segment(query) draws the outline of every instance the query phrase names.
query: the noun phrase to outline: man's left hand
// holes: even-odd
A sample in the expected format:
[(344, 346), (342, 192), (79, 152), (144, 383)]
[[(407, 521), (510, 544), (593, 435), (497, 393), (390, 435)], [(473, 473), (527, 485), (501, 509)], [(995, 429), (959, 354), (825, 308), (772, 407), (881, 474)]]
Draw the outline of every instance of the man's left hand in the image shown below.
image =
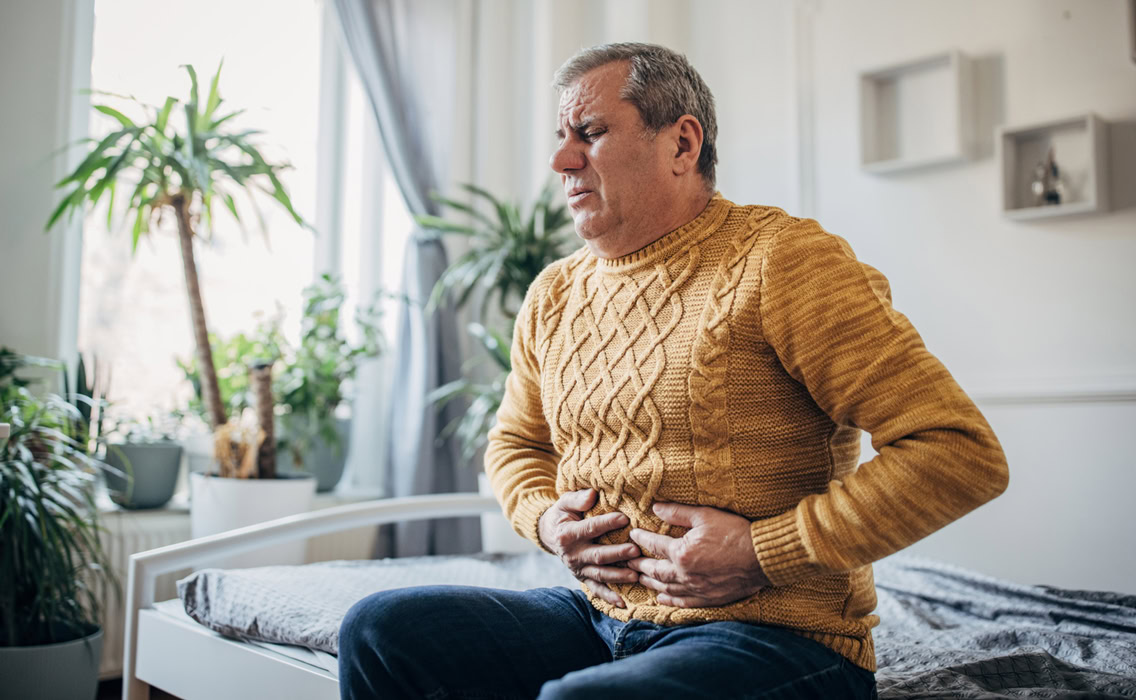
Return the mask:
[(656, 600), (661, 604), (679, 607), (711, 607), (724, 605), (747, 597), (770, 584), (758, 561), (751, 536), (750, 521), (741, 516), (715, 508), (666, 502), (655, 504), (653, 508), (656, 515), (668, 523), (688, 528), (688, 532), (679, 539), (636, 528), (629, 535), (644, 553), (650, 553), (659, 558), (641, 557), (629, 560), (627, 566), (640, 573), (640, 584), (659, 592)]

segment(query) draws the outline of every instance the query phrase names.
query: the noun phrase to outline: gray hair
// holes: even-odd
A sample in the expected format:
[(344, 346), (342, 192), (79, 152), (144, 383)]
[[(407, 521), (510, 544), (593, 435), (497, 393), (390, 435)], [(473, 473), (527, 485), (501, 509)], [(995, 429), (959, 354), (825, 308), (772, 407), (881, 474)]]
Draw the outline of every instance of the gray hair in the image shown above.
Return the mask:
[(703, 140), (697, 164), (707, 188), (713, 192), (715, 185), (716, 145), (717, 128), (713, 95), (703, 79), (683, 55), (662, 46), (643, 43), (610, 43), (581, 50), (562, 65), (554, 76), (553, 86), (561, 93), (590, 71), (613, 62), (628, 61), (630, 65), (626, 82), (621, 91), (621, 97), (631, 102), (637, 109), (648, 130), (654, 134), (673, 124), (686, 113), (694, 116), (703, 128)]

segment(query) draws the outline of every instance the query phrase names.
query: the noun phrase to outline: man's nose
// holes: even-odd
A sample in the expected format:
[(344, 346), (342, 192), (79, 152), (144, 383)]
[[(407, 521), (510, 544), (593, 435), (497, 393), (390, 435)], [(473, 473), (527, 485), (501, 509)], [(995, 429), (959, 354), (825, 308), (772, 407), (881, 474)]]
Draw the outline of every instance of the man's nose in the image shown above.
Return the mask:
[(576, 145), (572, 143), (570, 139), (565, 139), (554, 151), (551, 156), (549, 162), (551, 168), (556, 172), (562, 174), (572, 171), (578, 170), (583, 168), (585, 164), (585, 159), (583, 154)]

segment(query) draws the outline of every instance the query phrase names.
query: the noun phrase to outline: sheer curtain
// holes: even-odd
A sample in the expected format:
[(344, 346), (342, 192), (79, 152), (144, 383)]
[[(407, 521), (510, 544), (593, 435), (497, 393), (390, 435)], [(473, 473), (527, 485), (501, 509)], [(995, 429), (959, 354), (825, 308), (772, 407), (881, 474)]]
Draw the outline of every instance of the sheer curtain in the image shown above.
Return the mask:
[[(439, 213), (429, 194), (446, 181), (456, 94), (456, 0), (334, 0), (334, 8), (346, 47), (375, 113), (390, 169), (412, 214)], [(380, 399), (391, 403), (386, 430), (385, 463), (388, 496), (400, 496), (459, 491), (476, 491), (476, 472), (461, 463), (457, 439), (437, 440), (438, 432), (465, 407), (454, 401), (440, 412), (424, 398), (432, 389), (461, 376), (456, 314), (448, 302), (427, 317), (420, 306), (402, 304), (392, 355), (391, 391)], [(479, 551), (480, 531), (478, 518), (398, 524), (384, 529), (376, 556), (402, 556)], [(400, 290), (410, 298), (424, 303), (436, 281), (449, 262), (441, 242), (416, 230), (406, 244)]]

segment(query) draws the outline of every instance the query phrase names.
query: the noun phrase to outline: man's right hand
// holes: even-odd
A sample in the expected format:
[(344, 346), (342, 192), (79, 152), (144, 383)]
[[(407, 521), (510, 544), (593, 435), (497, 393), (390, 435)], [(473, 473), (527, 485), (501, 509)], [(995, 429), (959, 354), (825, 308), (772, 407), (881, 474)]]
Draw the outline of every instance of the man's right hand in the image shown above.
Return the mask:
[(614, 512), (588, 518), (582, 515), (596, 503), (597, 491), (589, 488), (563, 494), (556, 503), (543, 513), (538, 524), (539, 536), (547, 548), (556, 553), (568, 567), (595, 595), (617, 607), (625, 607), (621, 597), (604, 583), (634, 583), (638, 581), (638, 571), (611, 565), (628, 560), (641, 556), (638, 546), (630, 542), (618, 545), (602, 545), (594, 543), (594, 539), (607, 532), (627, 526), (630, 521), (624, 513)]

